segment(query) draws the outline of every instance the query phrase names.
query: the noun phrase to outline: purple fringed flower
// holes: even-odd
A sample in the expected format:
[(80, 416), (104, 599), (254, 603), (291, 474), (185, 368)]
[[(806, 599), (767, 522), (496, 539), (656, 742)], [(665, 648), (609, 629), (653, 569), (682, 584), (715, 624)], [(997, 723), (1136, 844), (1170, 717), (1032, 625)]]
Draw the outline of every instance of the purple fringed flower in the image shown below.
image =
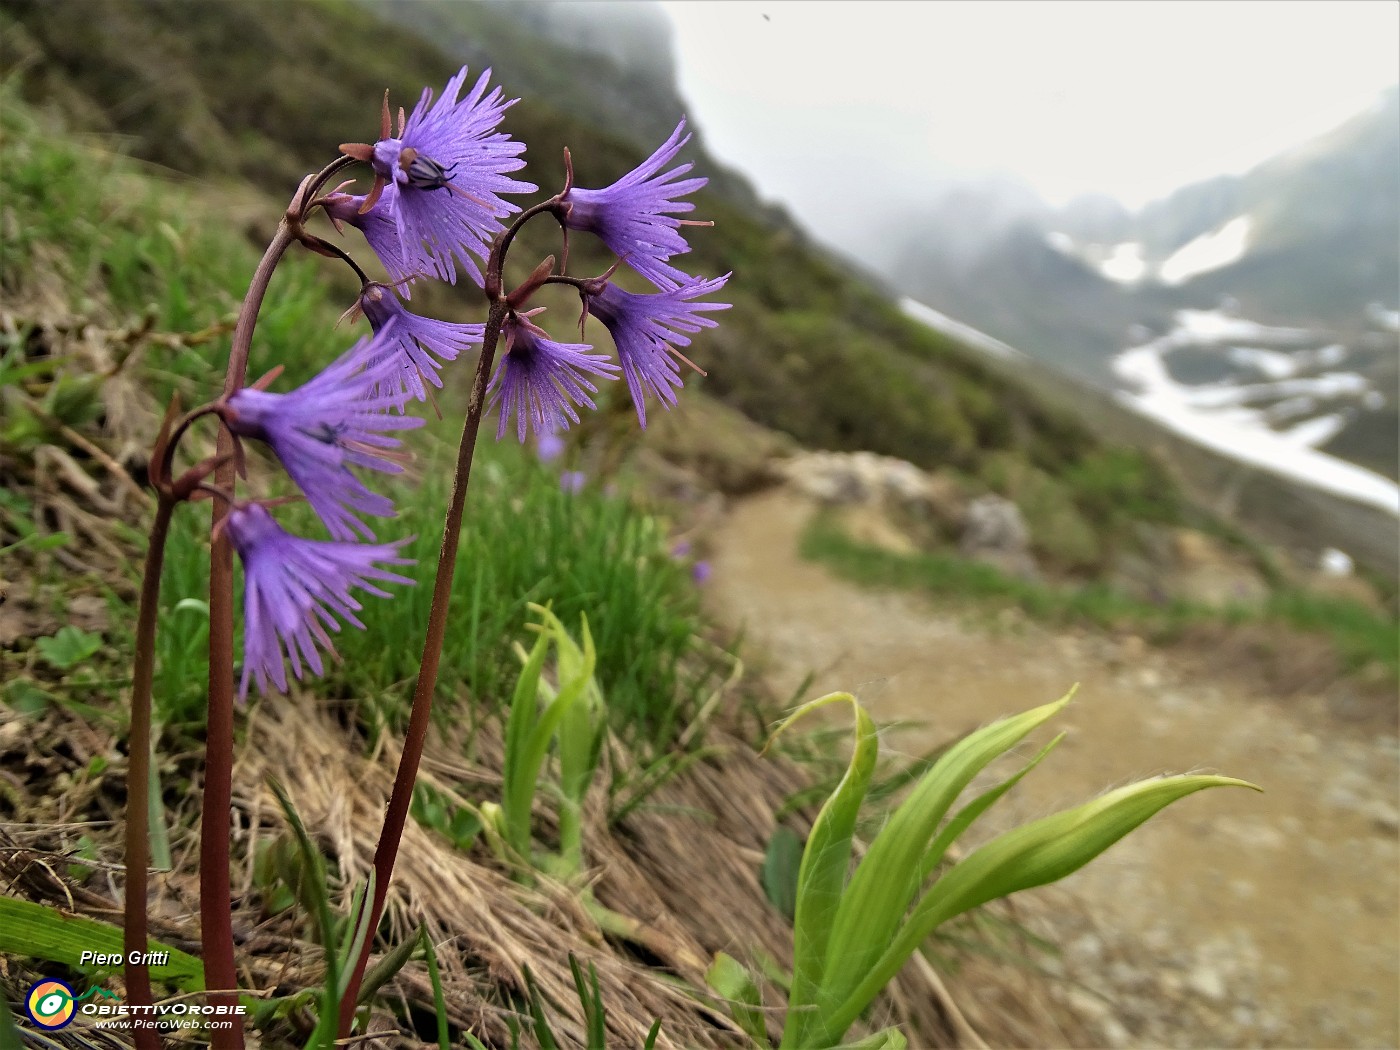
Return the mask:
[(632, 294), (602, 279), (585, 283), (583, 298), (586, 310), (604, 324), (611, 333), (642, 428), (646, 426), (645, 393), (649, 388), (666, 407), (676, 404), (675, 390), (683, 386), (677, 359), (685, 360), (674, 347), (690, 345), (687, 334), (718, 325), (716, 320), (702, 315), (704, 311), (729, 309), (728, 303), (690, 301), (721, 289), (730, 275), (708, 280), (697, 280), (653, 294)]
[(565, 471), (560, 476), (559, 481), (562, 492), (576, 494), (584, 488), (587, 482), (587, 475), (581, 471)]
[(428, 398), (423, 380), (438, 388), (443, 386), (440, 376), (441, 362), (455, 360), (461, 352), (480, 346), (484, 331), (483, 324), (455, 323), (423, 317), (407, 311), (391, 289), (382, 284), (372, 283), (365, 286), (358, 303), (376, 333), (385, 332), (391, 324), (393, 348), (387, 350), (399, 362), (399, 369), (380, 379), (374, 391), (375, 396), (410, 395), (421, 402)]
[(673, 256), (690, 252), (690, 247), (678, 231), (687, 222), (675, 216), (694, 210), (694, 204), (678, 199), (704, 187), (708, 180), (702, 177), (677, 180), (693, 168), (689, 162), (662, 173), (689, 139), (683, 118), (667, 141), (641, 165), (605, 189), (592, 190), (570, 187), (561, 200), (560, 221), (566, 228), (595, 234), (634, 270), (662, 288), (684, 283), (691, 278), (665, 261)]
[(413, 580), (378, 566), (414, 564), (412, 559), (399, 557), (399, 548), (408, 539), (382, 544), (306, 540), (285, 532), (262, 505), (250, 504), (234, 509), (225, 520), (226, 532), (244, 565), (244, 655), (239, 698), (246, 698), (250, 679), (266, 695), (269, 681), (284, 693), (287, 689), (285, 659), (289, 657), (297, 680), (303, 678), (303, 664), (318, 675), (324, 672), (321, 651), (337, 655), (328, 631), (340, 631), (338, 618), (362, 630), (365, 626), (354, 614), (363, 607), (349, 594), (354, 587), (379, 597), (392, 597), (370, 581), (412, 584)]
[[(418, 417), (388, 414), (387, 408), (402, 409), (408, 395), (399, 381), (403, 369), (395, 338), (396, 323), (392, 322), (372, 338), (363, 339), (309, 382), (287, 394), (271, 393), (256, 386), (239, 390), (227, 399), (220, 413), (232, 433), (268, 443), (335, 539), (375, 538), (373, 533), (355, 514), (389, 517), (394, 513), (391, 500), (372, 492), (349, 470), (351, 465), (390, 473), (402, 472), (393, 450), (402, 442), (383, 433), (423, 425)], [(393, 394), (374, 394), (383, 389), (396, 389)]]
[(618, 368), (602, 355), (590, 353), (591, 347), (585, 344), (560, 344), (549, 339), (547, 333), (520, 315), (511, 315), (504, 327), (506, 352), (492, 379), (490, 408), (501, 404), (497, 438), (504, 436), (511, 415), (515, 414), (518, 439), (523, 443), (531, 422), (537, 435), (544, 435), (580, 421), (574, 405), (596, 408), (588, 394), (598, 391), (587, 376), (612, 379)]
[(337, 192), (326, 195), (324, 205), (327, 216), (340, 228), (340, 223), (348, 223), (361, 231), (368, 245), (395, 283), (402, 287), (405, 297), (410, 297), (409, 288), (413, 279), (425, 275), (422, 270), (417, 270), (404, 259), (398, 229), (383, 199), (377, 201), (365, 212), (360, 212), (368, 197)]
[(499, 87), (486, 92), (490, 69), (481, 75), (466, 97), (458, 100), (468, 75), (465, 65), (449, 82), (437, 102), (427, 88), (396, 138), (388, 137), (387, 127), (368, 159), (385, 184), (378, 204), (396, 225), (399, 239), (398, 262), (455, 284), (458, 263), (479, 286), (484, 281), (476, 259), (486, 260), (493, 237), (503, 228), (498, 220), (520, 209), (498, 197), (499, 193), (529, 193), (538, 187), (505, 175), (524, 166), (520, 155), (526, 146), (495, 130), (508, 107), (518, 100), (504, 101)]

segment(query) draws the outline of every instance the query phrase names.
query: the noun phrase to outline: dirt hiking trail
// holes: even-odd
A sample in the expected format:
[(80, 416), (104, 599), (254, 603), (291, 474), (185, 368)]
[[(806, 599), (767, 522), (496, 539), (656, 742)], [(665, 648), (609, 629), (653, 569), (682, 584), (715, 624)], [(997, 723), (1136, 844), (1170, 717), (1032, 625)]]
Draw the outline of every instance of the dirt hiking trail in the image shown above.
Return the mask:
[(879, 720), (921, 722), (886, 734), (881, 746), (915, 754), (998, 717), (1057, 698), (1078, 681), (1077, 699), (1057, 720), (1066, 741), (994, 810), (999, 827), (1051, 812), (1133, 779), (1164, 772), (1213, 771), (1256, 782), (1266, 793), (1219, 789), (1183, 800), (1053, 891), (1032, 891), (1076, 906), (1040, 908), (1062, 949), (1068, 997), (1111, 1046), (1395, 1047), (1400, 1041), (1400, 850), (1396, 826), (1397, 739), (1336, 721), (1325, 695), (1281, 703), (1235, 682), (1209, 682), (1134, 638), (1036, 626), (1018, 616), (968, 612), (918, 596), (862, 589), (799, 557), (798, 542), (812, 505), (782, 489), (737, 502), (715, 530), (708, 604), (721, 621), (746, 630), (746, 653), (780, 696), (791, 696), (809, 671), (816, 672), (808, 697), (839, 689), (854, 691)]

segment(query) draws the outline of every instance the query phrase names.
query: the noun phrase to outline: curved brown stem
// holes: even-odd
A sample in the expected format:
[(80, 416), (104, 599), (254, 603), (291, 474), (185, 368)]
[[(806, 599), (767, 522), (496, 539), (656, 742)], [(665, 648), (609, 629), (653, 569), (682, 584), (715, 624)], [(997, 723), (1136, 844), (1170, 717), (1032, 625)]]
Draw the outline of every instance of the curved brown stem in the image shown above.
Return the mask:
[[(230, 510), (225, 500), (212, 500), (212, 537), (209, 590), (209, 702), (201, 828), (200, 886), (201, 929), (206, 988), (222, 990), (206, 997), (211, 1006), (236, 1006), (238, 981), (233, 939), (230, 876), (231, 790), (234, 744), (233, 576), (232, 547), (221, 525)], [(223, 393), (228, 398), (245, 384), (249, 352), (257, 317), (275, 268), (289, 246), (297, 239), (301, 210), (315, 176), (308, 176), (295, 196), (255, 272), (235, 325)], [(226, 459), (215, 473), (215, 485), (226, 493), (235, 492), (234, 441), (227, 428), (220, 428), (215, 454)], [(232, 1027), (210, 1030), (213, 1050), (242, 1050), (244, 1043), (240, 1019)]]
[[(152, 744), (152, 692), (155, 640), (161, 578), (166, 542), (175, 501), (162, 493), (158, 501), (148, 543), (137, 620), (128, 752), (123, 941), (127, 1001), (134, 1006), (151, 1007), (154, 1001), (148, 965), (139, 961), (148, 952), (147, 909), (149, 874), (149, 829)], [(132, 1031), (137, 1050), (159, 1050), (159, 1039), (154, 1029), (137, 1027)]]

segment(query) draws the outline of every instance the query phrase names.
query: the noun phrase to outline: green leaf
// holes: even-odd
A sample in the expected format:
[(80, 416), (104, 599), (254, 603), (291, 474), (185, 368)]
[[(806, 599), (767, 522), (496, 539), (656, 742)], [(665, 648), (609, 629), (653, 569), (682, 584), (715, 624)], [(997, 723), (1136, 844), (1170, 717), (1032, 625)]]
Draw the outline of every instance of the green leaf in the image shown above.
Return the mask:
[(43, 657), (49, 664), (60, 670), (68, 670), (93, 656), (103, 645), (101, 636), (83, 631), (76, 627), (69, 625), (62, 628), (54, 635), (37, 639), (35, 644)]
[[(822, 991), (827, 1008), (847, 997), (894, 938), (914, 897), (922, 890), (922, 882), (915, 877), (949, 808), (975, 776), (1063, 708), (1072, 697), (1072, 692), (1059, 700), (993, 723), (973, 732), (949, 748), (923, 777), (875, 837), (841, 897), (824, 960)], [(827, 1033), (830, 1038), (839, 1038), (844, 1028)]]
[(510, 712), (507, 718), (502, 776), (503, 784), (499, 829), (503, 837), (518, 854), (525, 858), (529, 856), (530, 811), (538, 773), (538, 763), (529, 768), (528, 752), (531, 730), (538, 717), (539, 684), (550, 641), (547, 635), (541, 634), (525, 661), (512, 696)]
[(984, 793), (960, 810), (943, 828), (934, 840), (921, 862), (917, 878), (921, 886), (937, 866), (951, 846), (964, 831), (1043, 760), (1065, 738), (1062, 732), (1054, 738), (1038, 752), (1036, 756), (1019, 770), (1000, 784)]
[(535, 1036), (541, 1050), (559, 1050), (556, 1039), (548, 1023), (543, 1006), (543, 997), (539, 990), (529, 966), (525, 964), (522, 968), (527, 987), (527, 998)]
[(340, 957), (340, 974), (337, 983), (337, 1001), (343, 999), (355, 966), (360, 956), (368, 936), (371, 910), (368, 904), (374, 898), (376, 874), (371, 868), (365, 886), (355, 888), (349, 913), (354, 919), (353, 925), (347, 924)]
[(729, 1006), (731, 1015), (737, 1024), (760, 1045), (766, 1045), (768, 1041), (766, 1026), (761, 1008), (761, 996), (757, 985), (748, 969), (727, 953), (719, 952), (706, 972), (706, 982)]
[[(123, 931), (120, 927), (65, 913), (56, 908), (18, 899), (0, 896), (0, 954), (27, 957), (78, 968), (84, 951), (108, 955), (124, 955)], [(187, 991), (198, 991), (204, 988), (203, 970), (201, 960), (151, 939), (150, 950), (169, 951), (168, 963), (152, 970), (155, 977)]]
[(568, 957), (575, 988), (583, 1008), (587, 1029), (586, 1038), (588, 1047), (603, 1047), (607, 1046), (606, 1025), (606, 1011), (603, 1005), (596, 969), (590, 961), (587, 981), (584, 977), (581, 968), (574, 954), (570, 952)]
[(151, 740), (152, 760), (148, 762), (147, 818), (150, 861), (153, 868), (160, 871), (173, 871), (173, 859), (171, 850), (162, 790), (160, 785), (157, 763), (154, 759), (155, 741)]
[(1195, 792), (1213, 787), (1234, 786), (1261, 790), (1249, 782), (1215, 775), (1185, 775), (1140, 782), (1120, 788), (1082, 805), (1005, 832), (952, 867), (923, 897), (906, 923), (852, 993), (831, 1013), (829, 1029), (843, 1033), (918, 947), (942, 922), (988, 901), (1058, 880), (1076, 871), (1169, 804)]
[(29, 716), (41, 714), (50, 702), (56, 702), (53, 696), (33, 683), (23, 679), (17, 679), (5, 685), (4, 694), (7, 705), (18, 714)]
[(829, 944), (841, 901), (852, 850), (852, 839), (858, 814), (874, 771), (878, 749), (875, 725), (853, 695), (848, 693), (836, 693), (805, 703), (778, 725), (765, 748), (795, 720), (826, 704), (837, 702), (851, 703), (856, 739), (848, 769), (821, 810), (810, 832), (799, 869), (794, 922), (793, 979), (783, 1038), (783, 1046), (804, 1046), (807, 1033), (820, 1019), (819, 1005), (825, 993)]
[(795, 917), (798, 874), (802, 857), (803, 843), (799, 836), (787, 825), (777, 825), (767, 847), (761, 874), (762, 884), (768, 900), (791, 922)]
[[(420, 926), (418, 941), (423, 949), (434, 997), (434, 1004), (437, 1026), (438, 1043), (440, 1050), (450, 1050), (450, 1034), (444, 992), (435, 950), (425, 926)], [(471, 1046), (485, 1050), (481, 1043), (468, 1031), (465, 1035)]]
[(383, 984), (394, 977), (409, 961), (422, 943), (423, 929), (420, 925), (420, 935), (406, 939), (382, 957), (366, 971), (357, 996), (357, 1004), (362, 1005), (368, 1002)]

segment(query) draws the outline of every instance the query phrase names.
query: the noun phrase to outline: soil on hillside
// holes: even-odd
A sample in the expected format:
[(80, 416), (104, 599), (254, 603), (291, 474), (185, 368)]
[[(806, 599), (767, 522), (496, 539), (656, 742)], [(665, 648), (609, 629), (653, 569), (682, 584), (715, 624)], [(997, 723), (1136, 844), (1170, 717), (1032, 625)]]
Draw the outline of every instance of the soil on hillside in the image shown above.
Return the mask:
[(841, 688), (855, 692), (880, 721), (912, 722), (884, 736), (885, 746), (917, 754), (988, 721), (1061, 696), (1077, 681), (1078, 697), (1058, 721), (1069, 737), (995, 812), (1000, 827), (1045, 814), (1127, 781), (1164, 772), (1215, 771), (1256, 782), (1265, 792), (1210, 791), (1180, 802), (1060, 886), (1043, 892), (1045, 933), (1063, 947), (1064, 994), (1111, 1046), (1400, 1046), (1400, 852), (1396, 805), (1400, 750), (1393, 730), (1344, 720), (1345, 700), (1324, 690), (1281, 702), (1245, 676), (1203, 674), (1201, 661), (1176, 658), (1128, 637), (1040, 627), (1010, 614), (971, 613), (914, 596), (861, 589), (800, 558), (796, 550), (811, 505), (781, 489), (737, 503), (716, 529), (708, 605), (722, 621), (741, 627), (776, 693), (791, 696), (811, 671), (810, 696)]

